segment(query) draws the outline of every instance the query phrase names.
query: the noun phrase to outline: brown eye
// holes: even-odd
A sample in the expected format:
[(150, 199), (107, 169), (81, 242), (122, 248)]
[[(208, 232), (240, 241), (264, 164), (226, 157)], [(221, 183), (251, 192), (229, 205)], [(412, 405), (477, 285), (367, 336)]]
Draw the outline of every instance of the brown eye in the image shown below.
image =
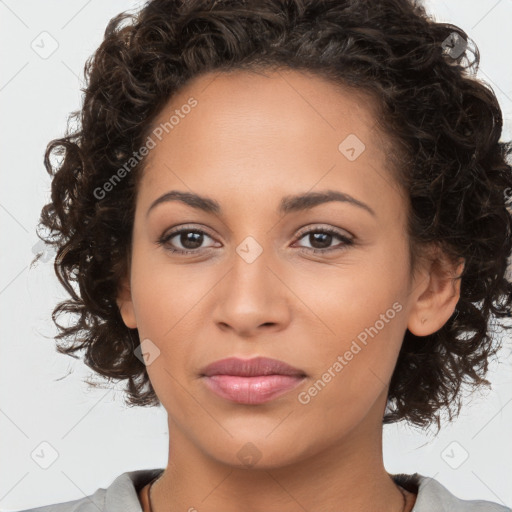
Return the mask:
[(199, 252), (203, 249), (206, 249), (210, 247), (201, 247), (205, 241), (205, 238), (212, 239), (206, 232), (198, 229), (182, 228), (174, 231), (163, 236), (159, 239), (158, 244), (164, 246), (166, 250), (170, 251), (172, 253), (186, 254), (190, 253)]
[[(337, 250), (342, 250), (349, 246), (354, 244), (353, 240), (334, 229), (330, 228), (315, 228), (305, 232), (302, 232), (299, 239), (305, 239), (310, 243), (310, 247), (302, 247), (302, 249), (316, 253), (324, 253)], [(334, 247), (330, 245), (337, 239), (341, 241), (338, 245)]]

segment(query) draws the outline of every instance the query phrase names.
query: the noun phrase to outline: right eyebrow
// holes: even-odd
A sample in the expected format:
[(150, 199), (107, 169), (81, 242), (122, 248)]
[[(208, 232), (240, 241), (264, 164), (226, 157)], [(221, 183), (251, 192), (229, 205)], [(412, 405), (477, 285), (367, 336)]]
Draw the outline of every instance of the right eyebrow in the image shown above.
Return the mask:
[(375, 217), (377, 215), (371, 207), (359, 200), (345, 193), (334, 190), (327, 190), (320, 192), (312, 192), (290, 196), (285, 196), (281, 201), (279, 211), (284, 214), (310, 209), (321, 204), (333, 201), (345, 202), (361, 208), (365, 210)]

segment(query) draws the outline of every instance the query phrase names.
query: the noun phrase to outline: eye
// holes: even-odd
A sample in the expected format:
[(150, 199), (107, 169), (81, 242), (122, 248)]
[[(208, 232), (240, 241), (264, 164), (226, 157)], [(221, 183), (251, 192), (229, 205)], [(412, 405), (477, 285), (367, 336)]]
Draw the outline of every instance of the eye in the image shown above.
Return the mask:
[[(299, 240), (305, 238), (310, 242), (310, 247), (302, 247), (302, 250), (315, 253), (327, 253), (327, 252), (343, 250), (348, 246), (354, 245), (354, 240), (335, 229), (327, 227), (319, 228), (318, 227), (304, 231), (299, 234)], [(340, 239), (342, 243), (335, 247), (330, 246), (334, 239)]]
[[(205, 231), (197, 228), (185, 227), (181, 227), (163, 235), (157, 240), (156, 244), (163, 247), (172, 254), (189, 254), (198, 253), (205, 249), (213, 248), (213, 244), (206, 247), (202, 247), (206, 239), (214, 240)], [(327, 227), (320, 228), (316, 227), (300, 233), (298, 240), (306, 239), (310, 242), (310, 247), (301, 247), (301, 251), (305, 251), (315, 253), (324, 253), (343, 250), (348, 246), (354, 245), (354, 240), (335, 229)], [(330, 246), (335, 239), (342, 241), (336, 246)]]
[[(178, 254), (183, 254), (198, 253), (201, 249), (205, 248), (200, 246), (204, 243), (205, 237), (213, 240), (205, 231), (195, 228), (183, 227), (165, 234), (156, 242), (159, 245), (164, 246), (167, 251)], [(175, 244), (180, 244), (182, 248), (174, 248)], [(173, 238), (176, 241), (172, 242)]]

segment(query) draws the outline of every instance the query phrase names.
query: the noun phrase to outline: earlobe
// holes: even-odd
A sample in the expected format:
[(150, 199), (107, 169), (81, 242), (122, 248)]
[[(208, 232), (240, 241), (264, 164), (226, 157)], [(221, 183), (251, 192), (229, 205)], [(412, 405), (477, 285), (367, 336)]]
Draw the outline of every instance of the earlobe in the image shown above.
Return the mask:
[(460, 297), (460, 279), (464, 266), (464, 261), (452, 262), (443, 253), (432, 261), (426, 278), (418, 288), (415, 302), (410, 311), (407, 329), (416, 336), (426, 336), (432, 334), (442, 328), (452, 315)]
[(131, 294), (131, 290), (128, 279), (124, 278), (119, 285), (118, 294), (116, 301), (118, 307), (123, 321), (127, 327), (132, 329), (137, 328), (137, 324), (135, 314), (133, 302)]

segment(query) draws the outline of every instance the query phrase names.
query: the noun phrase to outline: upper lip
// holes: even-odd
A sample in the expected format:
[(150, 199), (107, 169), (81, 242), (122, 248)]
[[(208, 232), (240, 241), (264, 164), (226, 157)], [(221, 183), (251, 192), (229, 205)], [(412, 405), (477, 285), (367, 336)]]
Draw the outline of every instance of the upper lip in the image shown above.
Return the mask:
[(282, 375), (299, 376), (303, 377), (307, 375), (301, 370), (291, 366), (280, 360), (263, 357), (257, 357), (250, 359), (242, 359), (234, 357), (219, 360), (208, 365), (202, 370), (201, 375), (205, 376), (222, 375), (244, 376), (248, 377), (266, 375)]

